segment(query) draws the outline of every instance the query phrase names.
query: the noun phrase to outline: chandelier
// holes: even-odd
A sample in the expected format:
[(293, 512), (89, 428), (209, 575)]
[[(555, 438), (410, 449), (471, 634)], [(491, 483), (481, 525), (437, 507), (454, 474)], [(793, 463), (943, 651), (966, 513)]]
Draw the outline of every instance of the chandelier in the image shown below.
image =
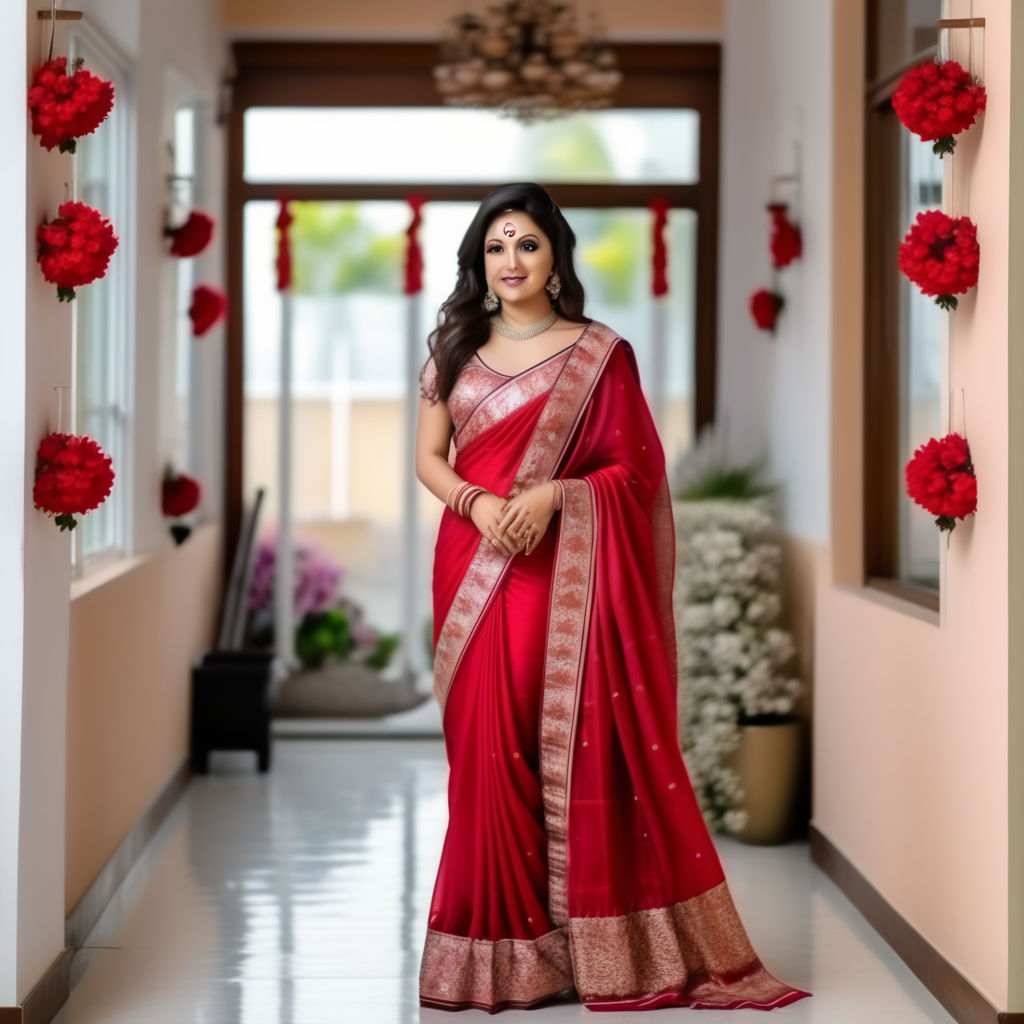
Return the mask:
[(441, 47), (441, 61), (434, 70), (436, 86), (447, 105), (495, 109), (526, 121), (558, 116), (576, 110), (607, 108), (622, 77), (610, 47), (603, 41), (595, 23), (588, 32), (581, 29), (571, 5), (543, 0), (508, 0), (488, 8), (485, 14), (464, 13), (453, 18), (445, 32)]

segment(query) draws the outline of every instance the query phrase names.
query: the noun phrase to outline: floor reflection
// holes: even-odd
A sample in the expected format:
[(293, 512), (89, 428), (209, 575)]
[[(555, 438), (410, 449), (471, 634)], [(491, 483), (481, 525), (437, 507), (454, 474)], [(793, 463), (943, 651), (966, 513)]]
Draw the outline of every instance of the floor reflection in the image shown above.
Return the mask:
[[(446, 768), (439, 740), (278, 740), (270, 775), (257, 775), (252, 755), (216, 755), (213, 775), (196, 779), (128, 878), (73, 964), (78, 983), (54, 1024), (456, 1024), (450, 1013), (418, 1007), (417, 980), (428, 907), (445, 825)], [(815, 997), (771, 1014), (792, 1024), (861, 1024), (868, 1014), (874, 1024), (949, 1024), (950, 1019), (829, 882), (809, 862), (806, 847), (753, 848), (722, 841), (720, 848), (738, 907), (767, 966), (793, 984), (813, 990)], [(529, 1020), (549, 1024), (595, 1018), (576, 1003), (530, 1011)], [(700, 1011), (700, 1024), (739, 1024), (735, 1012)], [(695, 1020), (691, 1010), (657, 1011), (658, 1024)], [(637, 1014), (603, 1014), (601, 1024), (637, 1021)], [(491, 1020), (478, 1011), (464, 1011), (459, 1022)], [(501, 1019), (520, 1020), (523, 1011), (508, 1011)]]

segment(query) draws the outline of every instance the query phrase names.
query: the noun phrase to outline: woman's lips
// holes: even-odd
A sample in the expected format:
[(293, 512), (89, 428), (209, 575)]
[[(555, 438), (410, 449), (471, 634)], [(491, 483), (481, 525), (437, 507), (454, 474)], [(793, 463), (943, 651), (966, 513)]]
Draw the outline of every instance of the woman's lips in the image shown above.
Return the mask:
[(506, 277), (501, 279), (503, 283), (510, 286), (517, 286), (526, 280), (525, 276), (521, 277)]

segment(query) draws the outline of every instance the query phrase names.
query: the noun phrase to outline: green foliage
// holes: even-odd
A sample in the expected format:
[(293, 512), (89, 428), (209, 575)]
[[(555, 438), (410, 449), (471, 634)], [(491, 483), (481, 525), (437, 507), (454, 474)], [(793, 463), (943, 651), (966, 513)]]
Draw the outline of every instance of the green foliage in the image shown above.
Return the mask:
[(378, 637), (376, 645), (365, 661), (368, 666), (380, 670), (384, 669), (389, 663), (399, 644), (399, 636), (395, 634), (383, 634)]
[(340, 294), (352, 291), (392, 292), (399, 289), (405, 234), (381, 235), (361, 215), (359, 202), (293, 202), (290, 207), (295, 219), (290, 230), (293, 267), (293, 289), (300, 294)]
[(354, 644), (350, 620), (344, 612), (338, 609), (328, 609), (324, 611), (307, 614), (297, 628), (295, 636), (295, 653), (305, 667), (318, 667), (329, 656), (344, 658), (352, 651)]
[(602, 233), (595, 241), (580, 247), (580, 261), (597, 273), (606, 301), (618, 305), (627, 304), (632, 298), (640, 260), (640, 254), (643, 238), (643, 229), (640, 223), (632, 219), (610, 216), (606, 220)]
[(614, 168), (603, 141), (591, 122), (582, 117), (574, 118), (538, 125), (527, 143), (530, 148), (529, 159), (534, 165), (534, 173), (537, 179), (565, 177), (606, 180), (614, 177)]
[(764, 459), (759, 459), (735, 467), (718, 464), (704, 467), (700, 473), (687, 480), (676, 495), (683, 500), (746, 500), (771, 496), (777, 491), (778, 485), (765, 481), (764, 476), (767, 468)]

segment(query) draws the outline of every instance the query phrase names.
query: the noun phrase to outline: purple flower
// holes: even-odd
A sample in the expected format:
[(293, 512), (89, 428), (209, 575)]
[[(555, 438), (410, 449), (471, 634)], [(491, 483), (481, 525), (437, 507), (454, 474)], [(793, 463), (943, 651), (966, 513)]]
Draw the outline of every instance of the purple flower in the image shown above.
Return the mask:
[[(294, 605), (296, 617), (300, 619), (309, 613), (323, 610), (335, 604), (344, 571), (329, 554), (308, 542), (298, 541), (293, 546), (294, 584)], [(276, 570), (277, 542), (275, 535), (266, 535), (257, 544), (249, 590), (248, 606), (251, 611), (270, 611), (273, 605)]]

